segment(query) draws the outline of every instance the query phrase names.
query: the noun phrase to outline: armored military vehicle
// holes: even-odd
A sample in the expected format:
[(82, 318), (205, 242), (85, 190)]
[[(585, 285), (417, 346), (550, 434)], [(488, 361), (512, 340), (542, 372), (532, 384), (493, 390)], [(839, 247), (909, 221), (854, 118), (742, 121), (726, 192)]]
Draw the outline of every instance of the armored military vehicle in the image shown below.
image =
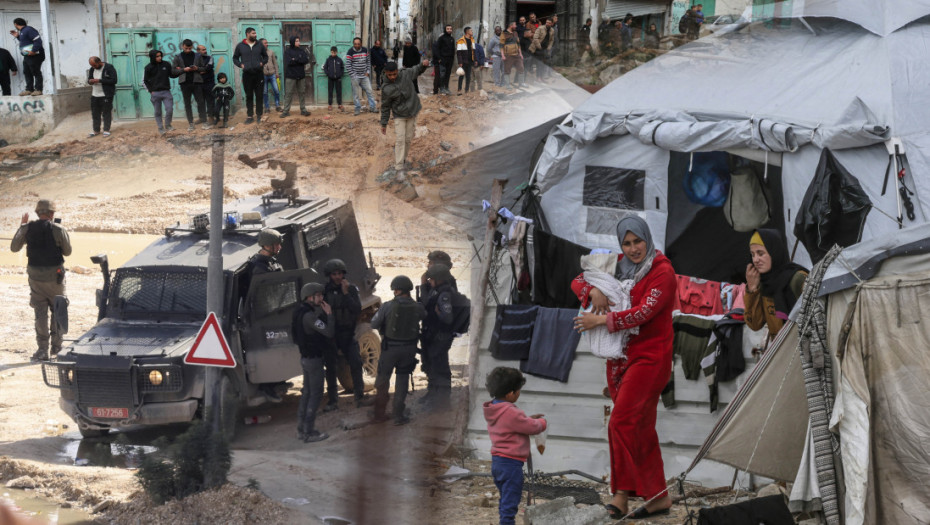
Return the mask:
[[(60, 407), (75, 420), (83, 436), (100, 436), (114, 428), (190, 421), (203, 415), (205, 368), (182, 363), (206, 317), (206, 302), (209, 230), (207, 214), (193, 216), (190, 226), (167, 228), (164, 236), (110, 274), (104, 255), (92, 259), (103, 267), (104, 288), (97, 291), (98, 323), (59, 354), (57, 360), (42, 365), (45, 384), (61, 390)], [(221, 410), (223, 425), (235, 425), (240, 406), (254, 406), (267, 401), (257, 385), (282, 382), (302, 374), (298, 351), (291, 334), (292, 313), (299, 303), (299, 290), (307, 282), (326, 282), (321, 270), (327, 260), (338, 257), (348, 265), (347, 278), (359, 288), (363, 308), (357, 333), (366, 372), (375, 375), (380, 351), (380, 338), (368, 323), (382, 301), (373, 293), (379, 277), (369, 255), (366, 259), (351, 202), (329, 198), (296, 198), (283, 203), (259, 197), (235, 202), (225, 207), (222, 240), (224, 296), (220, 324), (238, 366), (224, 370), (221, 382)], [(266, 226), (284, 234), (282, 251), (276, 257), (286, 271), (250, 276), (248, 259), (258, 251), (257, 233)], [(352, 389), (350, 374), (340, 373), (342, 385)]]

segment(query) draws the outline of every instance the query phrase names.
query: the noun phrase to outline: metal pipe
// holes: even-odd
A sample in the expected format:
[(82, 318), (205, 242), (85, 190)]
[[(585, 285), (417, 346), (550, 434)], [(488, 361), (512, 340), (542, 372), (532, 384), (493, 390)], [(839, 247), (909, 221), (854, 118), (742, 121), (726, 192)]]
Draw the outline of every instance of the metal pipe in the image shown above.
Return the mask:
[[(215, 313), (219, 321), (223, 316), (223, 290), (222, 245), (223, 217), (224, 153), (225, 137), (219, 133), (213, 136), (210, 212), (210, 224), (207, 281), (207, 298), (206, 311)], [(219, 431), (220, 426), (219, 415), (219, 385), (222, 374), (219, 368), (210, 365), (205, 372), (205, 411), (212, 423), (214, 433)]]
[(106, 49), (104, 33), (103, 16), (103, 11), (102, 0), (97, 0), (97, 16), (98, 30), (99, 52), (99, 56), (104, 60), (106, 60)]

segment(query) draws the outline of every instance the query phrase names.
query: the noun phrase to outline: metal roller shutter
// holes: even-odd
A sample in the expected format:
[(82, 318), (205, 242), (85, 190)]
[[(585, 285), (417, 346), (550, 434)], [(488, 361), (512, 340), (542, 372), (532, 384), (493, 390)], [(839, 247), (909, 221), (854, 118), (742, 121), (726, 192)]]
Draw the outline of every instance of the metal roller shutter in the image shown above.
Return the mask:
[(620, 19), (628, 13), (630, 13), (634, 16), (640, 16), (654, 14), (665, 13), (668, 8), (668, 2), (664, 1), (641, 1), (619, 0), (609, 0), (605, 9), (605, 13), (611, 20)]

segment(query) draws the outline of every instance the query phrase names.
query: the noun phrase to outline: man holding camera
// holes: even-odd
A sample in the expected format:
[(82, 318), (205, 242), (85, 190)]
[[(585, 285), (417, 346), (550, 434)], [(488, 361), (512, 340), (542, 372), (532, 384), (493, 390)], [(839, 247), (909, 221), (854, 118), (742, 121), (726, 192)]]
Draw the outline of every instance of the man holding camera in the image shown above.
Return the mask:
[(39, 220), (29, 221), (29, 213), (23, 215), (21, 225), (14, 236), (11, 245), (11, 252), (18, 252), (26, 244), (27, 256), (27, 272), (30, 289), (30, 305), (34, 309), (36, 338), (38, 348), (31, 358), (35, 361), (46, 360), (60, 352), (62, 343), (62, 335), (56, 322), (54, 309), (56, 296), (65, 296), (65, 270), (63, 266), (65, 256), (70, 256), (72, 248), (67, 231), (54, 218), (56, 209), (53, 201), (46, 199), (39, 199), (35, 210)]

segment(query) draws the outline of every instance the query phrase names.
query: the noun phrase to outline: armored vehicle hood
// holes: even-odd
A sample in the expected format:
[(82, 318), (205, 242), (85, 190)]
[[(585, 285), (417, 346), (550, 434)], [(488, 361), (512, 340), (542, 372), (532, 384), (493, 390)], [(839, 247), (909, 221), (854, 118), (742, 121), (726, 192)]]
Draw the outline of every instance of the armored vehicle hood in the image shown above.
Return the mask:
[(190, 348), (200, 328), (199, 323), (154, 323), (150, 321), (129, 321), (106, 318), (82, 335), (69, 349), (70, 353), (85, 355), (103, 355), (165, 357), (183, 356)]

